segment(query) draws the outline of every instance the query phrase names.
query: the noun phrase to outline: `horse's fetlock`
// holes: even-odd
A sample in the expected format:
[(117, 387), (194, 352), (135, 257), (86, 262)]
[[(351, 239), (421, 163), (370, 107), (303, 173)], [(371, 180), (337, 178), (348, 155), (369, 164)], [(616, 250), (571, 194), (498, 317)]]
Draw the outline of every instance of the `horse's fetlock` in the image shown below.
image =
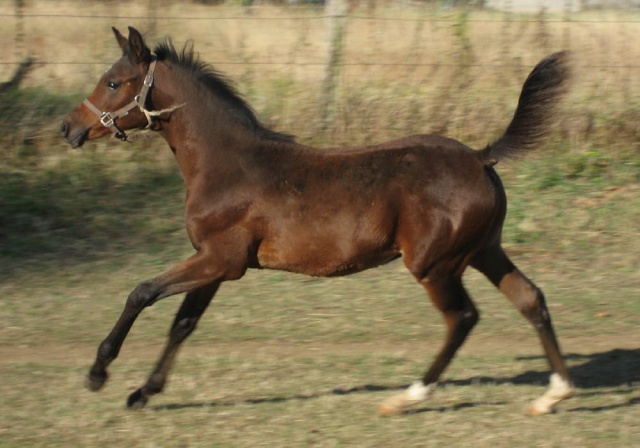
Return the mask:
[(194, 331), (196, 327), (197, 319), (193, 318), (185, 318), (176, 322), (170, 332), (170, 336), (171, 340), (175, 343), (180, 343), (185, 339)]
[(165, 384), (166, 376), (161, 373), (153, 373), (149, 378), (146, 385), (144, 387), (144, 391), (148, 394), (156, 394), (162, 392)]
[(107, 341), (103, 341), (100, 345), (98, 349), (97, 356), (100, 361), (105, 362), (110, 362), (115, 358), (116, 354), (114, 354), (114, 347), (111, 343)]

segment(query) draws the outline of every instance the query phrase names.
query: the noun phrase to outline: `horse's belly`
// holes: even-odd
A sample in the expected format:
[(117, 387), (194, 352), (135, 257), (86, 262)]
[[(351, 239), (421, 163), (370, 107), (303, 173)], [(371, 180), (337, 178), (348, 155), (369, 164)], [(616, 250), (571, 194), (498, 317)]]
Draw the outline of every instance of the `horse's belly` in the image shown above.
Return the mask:
[(325, 239), (321, 241), (310, 238), (298, 243), (294, 241), (279, 244), (275, 243), (263, 242), (258, 251), (257, 258), (261, 268), (289, 271), (308, 275), (325, 277), (346, 275), (354, 273), (384, 264), (397, 258), (401, 255), (399, 249), (386, 244), (374, 244), (364, 241), (342, 241), (338, 239)]

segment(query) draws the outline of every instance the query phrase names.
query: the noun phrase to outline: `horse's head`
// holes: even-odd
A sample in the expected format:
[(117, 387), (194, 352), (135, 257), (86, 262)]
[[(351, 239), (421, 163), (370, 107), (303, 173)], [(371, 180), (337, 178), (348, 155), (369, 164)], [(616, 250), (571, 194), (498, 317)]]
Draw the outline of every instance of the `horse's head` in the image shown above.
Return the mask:
[(129, 27), (129, 38), (125, 38), (116, 28), (112, 29), (124, 55), (103, 75), (91, 95), (81, 104), (64, 118), (60, 128), (62, 136), (72, 147), (79, 147), (87, 140), (91, 140), (112, 133), (121, 140), (126, 140), (125, 130), (143, 128), (149, 124), (151, 120), (145, 112), (148, 92), (153, 82), (153, 73), (155, 62), (141, 35), (136, 29)]

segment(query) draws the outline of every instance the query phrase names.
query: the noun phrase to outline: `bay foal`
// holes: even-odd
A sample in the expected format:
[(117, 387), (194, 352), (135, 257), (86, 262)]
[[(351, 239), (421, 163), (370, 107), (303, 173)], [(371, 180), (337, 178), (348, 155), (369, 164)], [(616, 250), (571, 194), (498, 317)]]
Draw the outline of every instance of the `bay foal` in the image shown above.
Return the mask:
[(261, 124), (252, 110), (223, 77), (202, 61), (189, 47), (177, 52), (169, 39), (150, 50), (139, 32), (131, 27), (127, 38), (113, 29), (124, 55), (103, 75), (93, 93), (64, 119), (61, 126), (62, 137), (74, 147), (111, 133), (126, 141), (128, 130), (147, 128), (159, 133), (172, 149), (186, 185), (186, 228), (196, 253), (166, 272), (137, 286), (127, 299), (122, 314), (98, 350), (86, 384), (92, 391), (102, 388), (107, 379), (107, 367), (115, 359), (133, 323), (144, 308), (170, 295), (186, 293), (157, 366), (144, 385), (129, 397), (127, 406), (139, 408), (163, 388), (178, 349), (194, 328), (222, 282), (241, 278), (248, 268), (283, 270), (317, 276), (341, 276), (377, 266), (400, 257), (443, 315), (448, 329), (444, 345), (425, 375), (404, 392), (385, 401), (380, 408), (381, 415), (397, 414), (426, 399), (479, 317), (460, 277), (469, 265), (481, 272), (510, 299), (537, 331), (552, 372), (550, 388), (530, 405), (531, 414), (551, 413), (555, 404), (571, 394), (571, 382), (554, 332), (542, 292), (516, 268), (501, 247), (501, 234), (507, 206), (504, 188), (493, 166), (499, 161), (535, 149), (550, 128), (554, 107), (566, 89), (568, 74), (568, 53), (560, 52), (543, 59), (526, 79), (513, 119), (502, 136), (480, 151), (449, 138), (432, 135), (415, 135), (369, 147), (318, 149), (298, 144), (290, 136), (271, 131)]

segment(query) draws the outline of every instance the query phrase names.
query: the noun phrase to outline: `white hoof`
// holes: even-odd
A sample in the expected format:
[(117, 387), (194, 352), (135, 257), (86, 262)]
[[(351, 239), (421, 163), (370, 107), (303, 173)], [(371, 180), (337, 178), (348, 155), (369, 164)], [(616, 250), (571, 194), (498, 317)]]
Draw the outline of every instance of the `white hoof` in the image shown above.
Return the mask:
[(381, 416), (391, 416), (400, 414), (408, 408), (425, 400), (432, 394), (435, 384), (431, 384), (426, 386), (420, 381), (417, 381), (404, 391), (384, 401), (380, 406), (377, 413)]
[(554, 406), (559, 402), (570, 397), (573, 393), (573, 388), (571, 384), (563, 379), (556, 372), (550, 376), (550, 385), (548, 390), (543, 395), (532, 402), (528, 409), (528, 413), (531, 415), (542, 415), (552, 413), (554, 412)]

